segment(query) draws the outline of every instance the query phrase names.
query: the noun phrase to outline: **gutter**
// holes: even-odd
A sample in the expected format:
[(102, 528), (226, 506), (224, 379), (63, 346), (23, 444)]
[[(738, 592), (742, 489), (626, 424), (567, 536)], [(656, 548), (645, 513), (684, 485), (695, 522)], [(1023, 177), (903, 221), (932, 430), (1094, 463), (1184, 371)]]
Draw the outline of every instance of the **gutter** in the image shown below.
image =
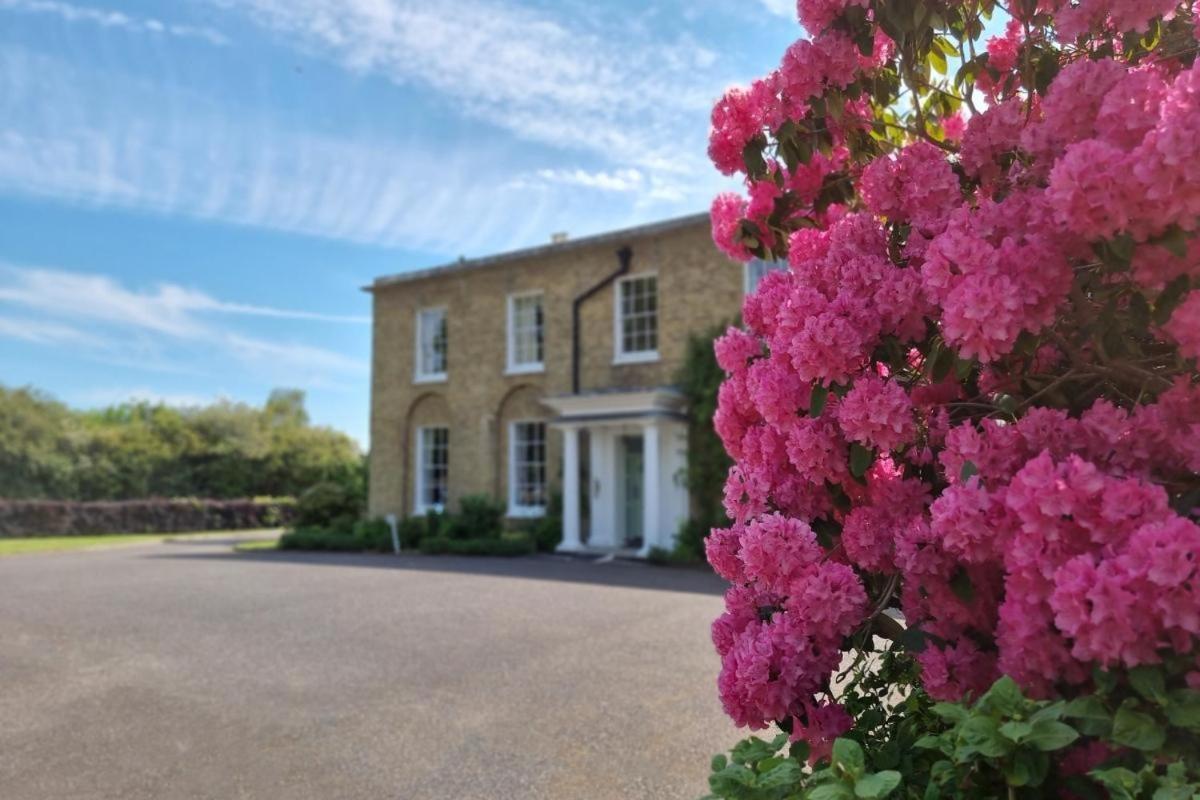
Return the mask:
[(580, 374), (581, 347), (580, 334), (580, 310), (583, 303), (616, 280), (630, 271), (633, 252), (630, 246), (626, 245), (615, 251), (619, 261), (619, 267), (599, 282), (580, 294), (573, 300), (572, 309), (572, 394), (579, 394), (581, 381)]

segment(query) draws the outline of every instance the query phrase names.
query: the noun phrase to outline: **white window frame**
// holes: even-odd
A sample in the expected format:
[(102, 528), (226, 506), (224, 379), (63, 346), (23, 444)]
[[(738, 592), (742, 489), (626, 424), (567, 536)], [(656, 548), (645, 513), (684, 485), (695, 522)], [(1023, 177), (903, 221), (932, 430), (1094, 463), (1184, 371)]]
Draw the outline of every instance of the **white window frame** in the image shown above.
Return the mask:
[[(659, 351), (656, 345), (662, 335), (658, 325), (661, 310), (659, 300), (661, 294), (656, 270), (621, 276), (614, 285), (614, 310), (613, 319), (614, 353), (613, 364), (631, 364), (652, 362), (659, 360)], [(656, 346), (654, 350), (627, 352), (623, 351), (624, 341), (623, 333), (622, 298), (623, 286), (628, 283), (651, 277), (655, 279), (655, 296)]]
[[(505, 374), (524, 374), (544, 372), (546, 317), (546, 312), (544, 300), (544, 292), (540, 290), (527, 291), (509, 294), (507, 298), (506, 331), (507, 350)], [(541, 311), (542, 359), (536, 362), (517, 363), (515, 359), (517, 349), (515, 319), (517, 301), (530, 298), (539, 298), (541, 302)]]
[(440, 372), (427, 373), (423, 371), (423, 354), (422, 350), (423, 334), (423, 320), (428, 312), (440, 312), (447, 328), (447, 351), (445, 360), (448, 365), (448, 311), (446, 306), (431, 306), (418, 308), (415, 319), (415, 348), (414, 383), (421, 383), (442, 382), (447, 380), (448, 372), (445, 368)]
[(548, 497), (549, 489), (548, 461), (549, 451), (549, 426), (544, 419), (523, 419), (510, 422), (508, 430), (509, 445), (508, 450), (508, 517), (540, 517), (546, 514), (546, 505), (532, 506), (517, 503), (517, 426), (524, 424), (540, 424), (543, 429), (543, 488), (544, 496)]
[(755, 264), (763, 264), (767, 269), (759, 279), (760, 282), (768, 274), (773, 271), (785, 270), (789, 267), (786, 261), (770, 261), (763, 259), (753, 258), (744, 264), (744, 286), (743, 284), (744, 295), (748, 295), (757, 289), (757, 285), (751, 286), (751, 267)]
[(445, 503), (425, 503), (425, 496), (425, 432), (435, 430), (446, 430), (446, 494), (449, 490), (450, 425), (432, 425), (416, 427), (416, 439), (414, 451), (415, 465), (415, 479), (414, 483), (415, 493), (414, 509), (416, 514), (422, 514), (432, 511), (442, 512), (445, 508)]

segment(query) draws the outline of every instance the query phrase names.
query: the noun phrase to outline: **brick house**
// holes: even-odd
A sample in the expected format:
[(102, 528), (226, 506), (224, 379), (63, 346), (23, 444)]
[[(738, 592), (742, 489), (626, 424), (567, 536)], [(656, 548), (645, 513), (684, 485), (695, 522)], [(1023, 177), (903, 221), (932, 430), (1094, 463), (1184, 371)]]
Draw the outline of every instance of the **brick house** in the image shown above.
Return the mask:
[(681, 363), (688, 334), (735, 317), (745, 292), (766, 267), (731, 263), (712, 246), (707, 213), (634, 228), (380, 278), (367, 288), (374, 301), (369, 508), (373, 515), (423, 513), (430, 508), (455, 508), (463, 495), (486, 494), (506, 501), (510, 519), (543, 515), (552, 490), (563, 492), (563, 550), (626, 550), (646, 554), (653, 547), (671, 548), (679, 524), (688, 516), (688, 497), (680, 476), (687, 457), (686, 408), (671, 382)]

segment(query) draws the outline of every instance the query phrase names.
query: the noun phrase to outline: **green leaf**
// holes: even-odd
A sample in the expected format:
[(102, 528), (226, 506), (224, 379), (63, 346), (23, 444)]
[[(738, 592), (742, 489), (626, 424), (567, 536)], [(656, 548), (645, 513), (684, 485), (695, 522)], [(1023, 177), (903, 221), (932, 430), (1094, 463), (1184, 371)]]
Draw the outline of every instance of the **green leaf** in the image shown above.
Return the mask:
[(802, 778), (802, 772), (799, 762), (789, 759), (760, 774), (757, 784), (760, 788), (776, 788), (789, 786), (799, 783)]
[(855, 777), (861, 776), (865, 770), (865, 757), (859, 744), (853, 740), (845, 738), (837, 738), (834, 743), (832, 753), (832, 763), (840, 767), (848, 774)]
[(1005, 716), (1014, 716), (1023, 709), (1027, 702), (1019, 687), (1011, 677), (1004, 675), (994, 683), (992, 687), (981, 697), (977, 704), (978, 708)]
[(814, 383), (811, 390), (809, 402), (809, 414), (811, 418), (818, 418), (821, 414), (826, 406), (829, 392), (828, 388), (818, 383)]
[(969, 603), (973, 602), (975, 595), (974, 587), (972, 583), (969, 575), (964, 568), (959, 567), (952, 576), (949, 583), (952, 590), (957, 598), (965, 603)]
[(946, 702), (939, 702), (931, 707), (931, 711), (940, 718), (948, 722), (957, 724), (963, 722), (967, 719), (969, 712), (962, 705)]
[(940, 749), (943, 743), (942, 737), (937, 735), (927, 734), (919, 738), (913, 743), (913, 747), (919, 749)]
[(960, 482), (965, 483), (973, 476), (979, 473), (978, 467), (973, 461), (965, 460), (962, 465), (960, 472)]
[(1011, 762), (1005, 765), (1003, 769), (1007, 783), (1012, 786), (1034, 786), (1039, 785), (1044, 781), (1049, 769), (1049, 758), (1043, 753), (1025, 749), (1016, 751)]
[(885, 797), (899, 786), (901, 778), (900, 773), (892, 770), (887, 770), (864, 776), (855, 783), (854, 791), (856, 796), (865, 800), (874, 800)]
[(1094, 736), (1107, 736), (1111, 728), (1112, 716), (1102, 701), (1096, 696), (1090, 695), (1076, 698), (1067, 703), (1063, 711), (1063, 716), (1081, 721), (1075, 726), (1084, 734)]
[(1047, 752), (1061, 749), (1072, 743), (1079, 738), (1079, 733), (1071, 726), (1055, 720), (1043, 720), (1033, 725), (1033, 730), (1026, 739), (1026, 743), (1032, 745), (1042, 751)]
[(874, 462), (876, 457), (874, 451), (856, 442), (851, 444), (850, 451), (850, 467), (852, 475), (857, 478), (863, 477)]
[(973, 716), (960, 726), (959, 730), (963, 740), (975, 750), (986, 757), (995, 758), (1006, 756), (1012, 751), (1014, 745), (999, 734), (999, 725), (995, 719), (985, 716)]
[(1009, 721), (1000, 726), (999, 731), (1004, 737), (1016, 743), (1020, 743), (1028, 736), (1032, 733), (1034, 727), (1031, 723), (1022, 721)]
[(1177, 225), (1171, 225), (1164, 234), (1155, 240), (1154, 242), (1166, 249), (1172, 254), (1178, 258), (1185, 258), (1188, 248), (1188, 238), (1186, 233)]
[(1173, 312), (1182, 300), (1190, 284), (1189, 277), (1185, 275), (1181, 275), (1167, 285), (1159, 295), (1154, 304), (1154, 322), (1160, 325), (1165, 324), (1170, 318)]
[(742, 764), (757, 762), (770, 757), (776, 753), (778, 748), (767, 742), (757, 737), (750, 737), (736, 744), (731, 752), (731, 757), (734, 762)]
[(723, 754), (717, 754), (711, 759), (710, 770), (712, 772), (719, 772), (725, 768), (728, 764), (727, 757)]
[(839, 782), (827, 783), (816, 787), (810, 790), (807, 795), (808, 800), (851, 800), (854, 796), (852, 790), (844, 784)]
[(808, 760), (811, 750), (810, 746), (807, 742), (797, 741), (792, 744), (789, 749), (789, 755), (798, 762), (802, 763)]
[(1147, 665), (1136, 667), (1130, 670), (1129, 675), (1130, 684), (1141, 696), (1161, 706), (1165, 705), (1168, 701), (1164, 676), (1161, 667)]
[(1118, 767), (1102, 770), (1094, 770), (1089, 773), (1090, 777), (1108, 789), (1110, 796), (1114, 800), (1133, 800), (1141, 793), (1142, 779), (1140, 775), (1124, 767)]
[(1137, 749), (1147, 751), (1155, 751), (1160, 749), (1166, 741), (1166, 732), (1163, 726), (1151, 715), (1135, 710), (1127, 701), (1117, 712), (1114, 718), (1112, 736), (1113, 742)]
[(1166, 708), (1166, 714), (1169, 721), (1174, 726), (1187, 729), (1196, 732), (1200, 732), (1200, 691), (1188, 689), (1180, 689), (1171, 692), (1169, 702)]

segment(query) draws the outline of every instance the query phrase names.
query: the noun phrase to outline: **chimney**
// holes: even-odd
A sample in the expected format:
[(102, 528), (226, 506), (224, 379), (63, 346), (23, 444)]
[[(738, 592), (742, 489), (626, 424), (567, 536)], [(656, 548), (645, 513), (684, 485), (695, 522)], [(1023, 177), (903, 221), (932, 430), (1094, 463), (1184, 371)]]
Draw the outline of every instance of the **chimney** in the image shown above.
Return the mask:
[(552, 233), (550, 239), (552, 244), (560, 244), (566, 242), (570, 235), (564, 231), (562, 232), (558, 232)]

